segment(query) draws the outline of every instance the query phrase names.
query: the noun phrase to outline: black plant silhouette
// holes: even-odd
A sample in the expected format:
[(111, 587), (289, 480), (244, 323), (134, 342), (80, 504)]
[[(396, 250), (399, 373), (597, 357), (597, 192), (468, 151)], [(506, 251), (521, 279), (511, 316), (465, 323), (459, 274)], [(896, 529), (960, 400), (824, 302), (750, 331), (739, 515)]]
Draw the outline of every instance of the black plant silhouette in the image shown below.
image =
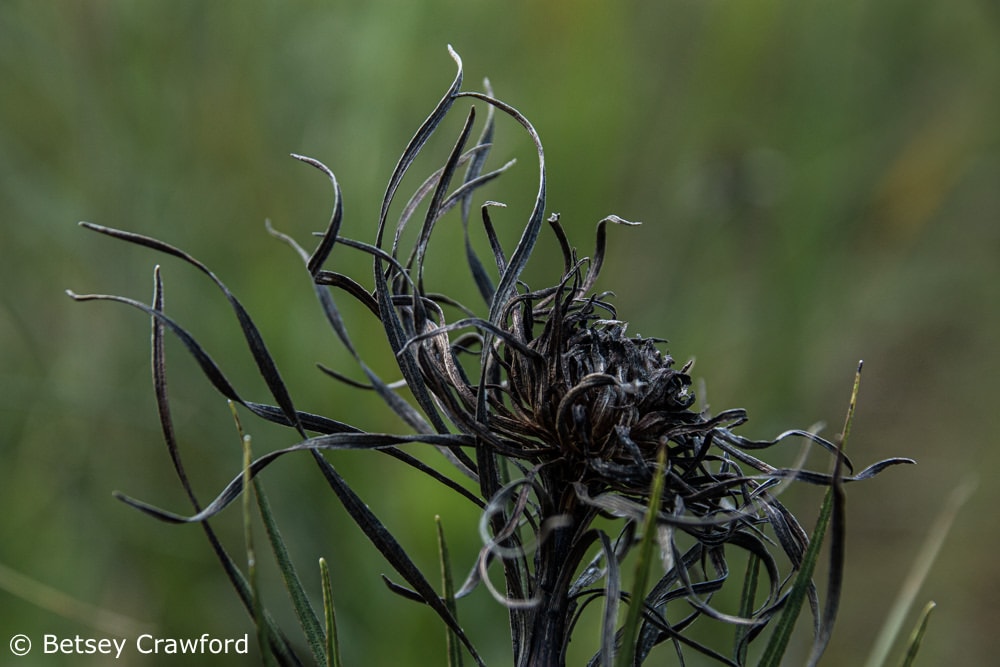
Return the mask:
[[(285, 665), (299, 662), (290, 642), (261, 615), (243, 574), (222, 547), (206, 521), (240, 496), (246, 482), (278, 458), (292, 452), (309, 452), (345, 508), (407, 585), (389, 583), (393, 590), (431, 606), (479, 664), (483, 661), (457, 620), (452, 599), (442, 597), (324, 454), (332, 450), (368, 449), (396, 457), (448, 487), (482, 510), (483, 547), (457, 599), (483, 583), (508, 608), (515, 665), (563, 665), (574, 626), (589, 603), (603, 599), (600, 647), (590, 663), (611, 665), (617, 653), (640, 665), (658, 643), (671, 642), (682, 665), (685, 651), (698, 651), (728, 665), (745, 665), (748, 646), (787, 603), (795, 573), (801, 569), (811, 538), (779, 499), (779, 489), (791, 480), (833, 487), (833, 558), (825, 608), (821, 613), (815, 585), (805, 587), (817, 622), (812, 662), (822, 654), (835, 616), (843, 565), (843, 482), (865, 479), (904, 459), (887, 459), (856, 473), (839, 445), (806, 431), (790, 430), (769, 441), (750, 440), (733, 432), (748, 416), (738, 408), (712, 415), (696, 410), (688, 365), (678, 369), (660, 339), (629, 336), (607, 293), (593, 291), (603, 260), (608, 224), (634, 224), (612, 215), (598, 222), (596, 248), (590, 257), (578, 257), (555, 214), (546, 218), (545, 160), (538, 133), (517, 110), (486, 92), (463, 92), (461, 60), (452, 52), (459, 69), (453, 84), (407, 146), (391, 177), (381, 207), (373, 244), (341, 236), (342, 198), (334, 173), (312, 158), (294, 156), (327, 174), (335, 192), (334, 215), (314, 252), (308, 253), (289, 237), (275, 233), (300, 253), (329, 324), (356, 359), (372, 390), (413, 430), (407, 434), (370, 433), (334, 419), (298, 411), (259, 332), (243, 305), (207, 267), (179, 249), (151, 238), (87, 223), (87, 228), (179, 258), (207, 274), (229, 300), (275, 404), (245, 401), (194, 337), (165, 313), (158, 270), (152, 304), (109, 295), (72, 295), (79, 300), (102, 299), (127, 303), (152, 317), (154, 383), (165, 439), (196, 513), (185, 517), (121, 495), (126, 503), (167, 522), (200, 522), (254, 621), (268, 625), (267, 649)], [(167, 330), (180, 339), (220, 394), (260, 417), (295, 429), (301, 441), (257, 458), (204, 508), (189, 486), (174, 438), (163, 364), (163, 337)], [(517, 120), (537, 147), (539, 190), (519, 241), (510, 253), (500, 245), (487, 202), (481, 205), (482, 232), (493, 254), (486, 263), (475, 253), (470, 235), (473, 195), (510, 166), (484, 171), (494, 133), (495, 109)], [(439, 219), (456, 207), (461, 218), (470, 277), (485, 303), (478, 311), (425, 287), (426, 252)], [(488, 116), (478, 140), (468, 147), (476, 113), (473, 107), (445, 164), (428, 177), (404, 206), (387, 243), (390, 209), (405, 173), (457, 101), (466, 99), (486, 104)], [(335, 293), (357, 300), (378, 317), (402, 375), (402, 383), (383, 381), (357, 353), (336, 304)], [(792, 437), (828, 450), (835, 461), (832, 473), (776, 468), (757, 457), (757, 453)], [(532, 290), (520, 278), (546, 220), (562, 251), (562, 266), (551, 286)], [(741, 584), (765, 579), (737, 615), (714, 609), (710, 599), (732, 576), (728, 565), (734, 553), (753, 564)], [(648, 590), (624, 590), (621, 563), (644, 540), (659, 547), (663, 570)], [(325, 266), (337, 246), (370, 255), (375, 289)], [(727, 651), (695, 640), (687, 630), (701, 617), (736, 626), (736, 640)], [(404, 451), (413, 446), (435, 447), (454, 465), (455, 477), (443, 475)], [(412, 247), (403, 248), (404, 230), (423, 203), (427, 209)], [(632, 629), (617, 627), (623, 601), (636, 611)], [(491, 564), (501, 568), (507, 590), (497, 591), (486, 574)]]

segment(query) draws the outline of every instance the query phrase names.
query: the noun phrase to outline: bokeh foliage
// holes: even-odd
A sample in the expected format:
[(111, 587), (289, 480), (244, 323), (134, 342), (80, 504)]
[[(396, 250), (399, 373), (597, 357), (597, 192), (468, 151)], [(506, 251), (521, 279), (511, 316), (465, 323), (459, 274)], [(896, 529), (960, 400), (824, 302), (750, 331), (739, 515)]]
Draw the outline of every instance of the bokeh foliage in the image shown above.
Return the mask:
[[(676, 359), (695, 357), (713, 408), (747, 407), (755, 435), (842, 417), (856, 360), (867, 361), (851, 449), (862, 461), (906, 454), (920, 465), (853, 490), (849, 499), (849, 573), (829, 664), (854, 664), (866, 653), (916, 546), (949, 492), (971, 471), (982, 474), (971, 508), (996, 506), (1000, 491), (986, 473), (996, 464), (1000, 310), (1000, 13), (986, 0), (845, 2), (523, 2), (242, 3), (8, 2), (0, 5), (0, 475), (0, 563), (83, 601), (144, 622), (171, 636), (242, 634), (250, 628), (196, 529), (159, 526), (110, 498), (116, 487), (165, 506), (185, 504), (159, 440), (148, 370), (148, 321), (107, 304), (75, 305), (61, 290), (119, 293), (149, 300), (156, 256), (82, 232), (74, 223), (81, 219), (155, 235), (187, 250), (216, 270), (255, 315), (301, 407), (389, 429), (378, 403), (322, 378), (314, 361), (351, 371), (349, 359), (325, 327), (296, 257), (264, 232), (264, 219), (299, 237), (325, 226), (331, 202), (327, 182), (286, 154), (310, 154), (335, 169), (346, 196), (346, 233), (366, 240), (373, 232), (382, 189), (399, 151), (453, 75), (444, 45), (451, 42), (464, 58), (469, 82), (488, 75), (497, 92), (531, 118), (546, 144), (550, 205), (586, 252), (597, 220), (612, 212), (646, 224), (614, 231), (601, 286), (615, 290), (620, 315), (642, 334), (668, 337)], [(444, 655), (444, 636), (431, 614), (387, 593), (376, 576), (384, 569), (303, 459), (274, 466), (262, 479), (304, 570), (322, 555), (330, 562), (347, 664), (434, 664)], [(988, 511), (964, 512), (924, 591), (939, 603), (920, 655), (928, 663), (986, 664), (994, 642), (997, 538)], [(441, 514), (458, 569), (470, 561), (476, 545), (472, 519), (398, 465), (359, 453), (344, 457), (343, 470), (429, 571), (435, 570), (434, 514)], [(195, 485), (208, 497), (237, 471), (242, 451), (227, 411), (175, 345), (171, 376), (176, 415)], [(192, 329), (247, 395), (264, 394), (226, 309), (202, 278), (175, 262), (163, 262), (168, 311)], [(494, 220), (516, 235), (537, 182), (529, 147), (502, 126), (494, 159), (522, 158), (489, 192), (511, 206)], [(81, 620), (62, 616), (0, 591), (2, 632), (91, 633)], [(480, 643), (505, 612), (479, 594), (460, 609)], [(257, 452), (289, 444), (289, 434), (247, 422)], [(242, 530), (235, 512), (216, 524), (238, 546)], [(372, 336), (362, 354), (375, 360), (389, 349)], [(363, 272), (366, 259), (343, 254), (338, 260)], [(505, 639), (500, 636), (492, 662), (503, 664)], [(371, 323), (358, 311), (355, 338)]]

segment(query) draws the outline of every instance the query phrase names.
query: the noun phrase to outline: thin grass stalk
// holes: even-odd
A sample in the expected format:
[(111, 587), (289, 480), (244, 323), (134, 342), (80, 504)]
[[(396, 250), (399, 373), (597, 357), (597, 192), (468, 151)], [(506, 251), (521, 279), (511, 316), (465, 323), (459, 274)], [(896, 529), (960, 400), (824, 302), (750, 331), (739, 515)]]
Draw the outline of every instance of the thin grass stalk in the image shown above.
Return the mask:
[[(252, 478), (253, 493), (274, 556), (301, 628), (306, 638), (317, 664), (321, 664), (324, 658), (323, 633), (318, 619), (298, 576), (297, 571), (290, 557), (270, 507), (270, 503), (259, 479)], [(244, 434), (242, 425), (234, 401), (228, 401), (229, 406), (238, 430), (249, 447), (249, 436)], [(248, 477), (252, 470), (252, 461), (245, 462), (244, 489), (249, 482)], [(244, 503), (246, 498), (248, 494), (244, 494)]]
[(930, 601), (925, 606), (910, 637), (906, 651), (900, 663), (900, 667), (912, 667), (920, 648), (923, 637), (926, 631), (930, 615), (936, 606), (934, 602)]
[(601, 664), (610, 667), (614, 664), (616, 627), (621, 601), (621, 582), (620, 569), (617, 555), (608, 537), (603, 531), (599, 531), (598, 536), (603, 550), (606, 567), (606, 579), (607, 583), (604, 592), (605, 600), (602, 621), (600, 645)]
[[(442, 596), (446, 606), (457, 621), (458, 614), (455, 596), (454, 581), (452, 574), (449, 553), (440, 515), (436, 515), (435, 520), (442, 584)], [(456, 634), (451, 628), (446, 626), (446, 650), (448, 658), (448, 667), (463, 667), (463, 660), (461, 642)]]
[[(262, 661), (267, 667), (271, 667), (276, 664), (274, 657), (269, 649), (271, 643), (268, 632), (267, 625), (264, 621), (264, 609), (257, 582), (257, 564), (253, 538), (251, 503), (251, 492), (243, 495), (241, 504), (249, 586), (254, 600), (253, 613), (258, 643), (262, 656)], [(252, 460), (251, 445), (251, 436), (243, 433), (237, 420), (237, 425), (240, 431), (243, 454), (243, 464), (245, 488), (249, 486), (249, 471)]]
[(968, 501), (976, 487), (975, 478), (968, 478), (954, 490), (933, 522), (893, 603), (866, 662), (864, 667), (881, 667), (887, 663), (893, 645), (900, 635), (905, 619), (930, 571), (962, 506)]
[(843, 463), (843, 449), (851, 430), (860, 384), (862, 361), (856, 373), (846, 417), (839, 450), (836, 454), (832, 484), (825, 495), (818, 520), (811, 536), (798, 573), (758, 667), (778, 667), (786, 651), (794, 628), (808, 594), (814, 585), (812, 579), (830, 519), (835, 519), (834, 542), (831, 563), (831, 589), (828, 594), (833, 602), (827, 609), (828, 614), (820, 625), (809, 661), (810, 665), (817, 663), (828, 639), (833, 619), (829, 614), (836, 614), (836, 600), (839, 596), (839, 577), (837, 570), (842, 567), (843, 549), (843, 491), (840, 471)]
[(809, 545), (803, 557), (802, 563), (764, 653), (757, 667), (779, 667), (786, 651), (795, 625), (801, 612), (809, 590), (812, 585), (812, 575), (817, 562), (834, 504), (832, 490), (827, 490), (815, 528), (810, 538)]
[[(738, 615), (744, 618), (751, 618), (754, 612), (761, 564), (760, 558), (751, 552), (748, 557), (741, 595)], [(749, 645), (748, 638), (751, 628), (745, 625), (735, 625), (734, 656), (738, 664), (745, 664)]]
[(137, 636), (152, 629), (151, 625), (130, 617), (85, 602), (0, 563), (0, 590), (56, 615), (94, 629), (108, 635), (123, 636)]
[(325, 625), (325, 660), (321, 663), (329, 667), (343, 667), (341, 656), (330, 572), (326, 559), (321, 557), (319, 561), (323, 601)]
[(321, 664), (325, 656), (324, 643), (324, 635), (319, 621), (304, 589), (271, 510), (269, 501), (259, 480), (255, 478), (252, 483), (254, 496), (257, 500), (257, 506), (269, 540), (271, 548), (300, 626), (306, 638), (317, 664)]
[(616, 662), (616, 667), (633, 667), (636, 653), (636, 645), (645, 605), (645, 593), (651, 568), (656, 560), (653, 556), (657, 518), (666, 475), (666, 449), (661, 447), (658, 453), (654, 477), (648, 506), (643, 524), (643, 532), (635, 565), (631, 597), (622, 631), (621, 645)]

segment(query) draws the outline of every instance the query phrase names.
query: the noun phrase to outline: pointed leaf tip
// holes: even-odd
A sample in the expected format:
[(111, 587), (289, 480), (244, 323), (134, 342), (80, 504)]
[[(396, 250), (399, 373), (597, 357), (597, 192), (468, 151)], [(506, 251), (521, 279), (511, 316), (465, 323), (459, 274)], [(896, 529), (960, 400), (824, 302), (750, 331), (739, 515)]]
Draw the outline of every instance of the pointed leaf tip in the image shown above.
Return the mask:
[(449, 55), (453, 59), (457, 66), (460, 73), (463, 68), (463, 64), (462, 60), (460, 56), (454, 48), (449, 44), (447, 47)]

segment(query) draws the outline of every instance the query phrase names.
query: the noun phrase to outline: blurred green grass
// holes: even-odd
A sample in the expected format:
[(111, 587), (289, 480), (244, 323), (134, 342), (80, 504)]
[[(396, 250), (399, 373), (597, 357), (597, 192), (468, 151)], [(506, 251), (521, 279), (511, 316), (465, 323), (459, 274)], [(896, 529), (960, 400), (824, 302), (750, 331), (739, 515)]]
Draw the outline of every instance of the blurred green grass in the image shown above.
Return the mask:
[[(661, 3), (512, 2), (243, 3), (238, 10), (217, 3), (9, 2), (0, 5), (0, 489), (0, 563), (79, 599), (153, 625), (169, 636), (251, 632), (197, 528), (157, 525), (110, 498), (112, 488), (179, 510), (186, 506), (160, 441), (148, 376), (148, 321), (112, 304), (74, 304), (61, 293), (67, 288), (150, 298), (152, 265), (163, 262), (169, 311), (199, 337), (247, 397), (265, 397), (225, 303), (202, 278), (178, 263), (80, 230), (81, 219), (158, 236), (191, 252), (218, 272), (255, 315), (301, 407), (380, 429), (398, 428), (374, 402), (323, 379), (312, 363), (354, 368), (318, 313), (296, 257), (264, 232), (264, 218), (300, 239), (325, 225), (332, 201), (323, 176), (286, 157), (289, 152), (309, 154), (335, 169), (346, 196), (346, 234), (371, 240), (382, 190), (400, 150), (454, 75), (444, 45), (452, 43), (465, 60), (467, 89), (488, 75), (497, 93), (531, 118), (546, 145), (550, 211), (558, 211), (580, 251), (589, 254), (595, 222), (610, 213), (645, 222), (639, 229), (614, 229), (601, 287), (615, 291), (620, 315), (642, 334), (668, 337), (676, 359), (695, 357), (713, 408), (748, 407), (755, 437), (842, 418), (856, 361), (867, 361), (851, 446), (857, 462), (912, 455), (920, 464), (849, 489), (849, 571), (840, 621), (825, 664), (859, 664), (934, 514), (965, 474), (980, 474), (979, 491), (959, 520), (920, 598), (939, 602), (921, 652), (925, 664), (988, 664), (994, 653), (1000, 580), (993, 566), (1000, 539), (986, 510), (1000, 502), (1000, 487), (987, 476), (1000, 462), (996, 440), (1000, 322), (1000, 13), (986, 0), (827, 3), (670, 1)], [(444, 654), (444, 634), (428, 611), (391, 596), (376, 578), (384, 568), (304, 458), (278, 464), (263, 477), (293, 550), (318, 593), (318, 556), (330, 560), (347, 664), (435, 664)], [(435, 571), (433, 515), (441, 513), (459, 572), (475, 554), (474, 518), (390, 460), (356, 454), (337, 462), (428, 571)], [(172, 392), (189, 470), (204, 499), (238, 471), (241, 451), (227, 410), (176, 345), (170, 348)], [(515, 238), (538, 179), (529, 147), (512, 124), (505, 124), (492, 163), (521, 159), (488, 194), (511, 205), (494, 219)], [(0, 590), (1, 632), (87, 634), (87, 627)], [(480, 590), (459, 611), (494, 665), (506, 660), (504, 615)], [(367, 315), (357, 311), (350, 320), (368, 358), (390, 375), (385, 346), (365, 336)], [(248, 421), (257, 451), (290, 444), (289, 434)], [(559, 265), (552, 241), (542, 242), (530, 275), (551, 278)], [(238, 554), (240, 521), (231, 511), (215, 523)], [(336, 266), (367, 276), (365, 259), (343, 254)], [(281, 591), (265, 590), (281, 610)], [(432, 148), (443, 157), (447, 134)]]

